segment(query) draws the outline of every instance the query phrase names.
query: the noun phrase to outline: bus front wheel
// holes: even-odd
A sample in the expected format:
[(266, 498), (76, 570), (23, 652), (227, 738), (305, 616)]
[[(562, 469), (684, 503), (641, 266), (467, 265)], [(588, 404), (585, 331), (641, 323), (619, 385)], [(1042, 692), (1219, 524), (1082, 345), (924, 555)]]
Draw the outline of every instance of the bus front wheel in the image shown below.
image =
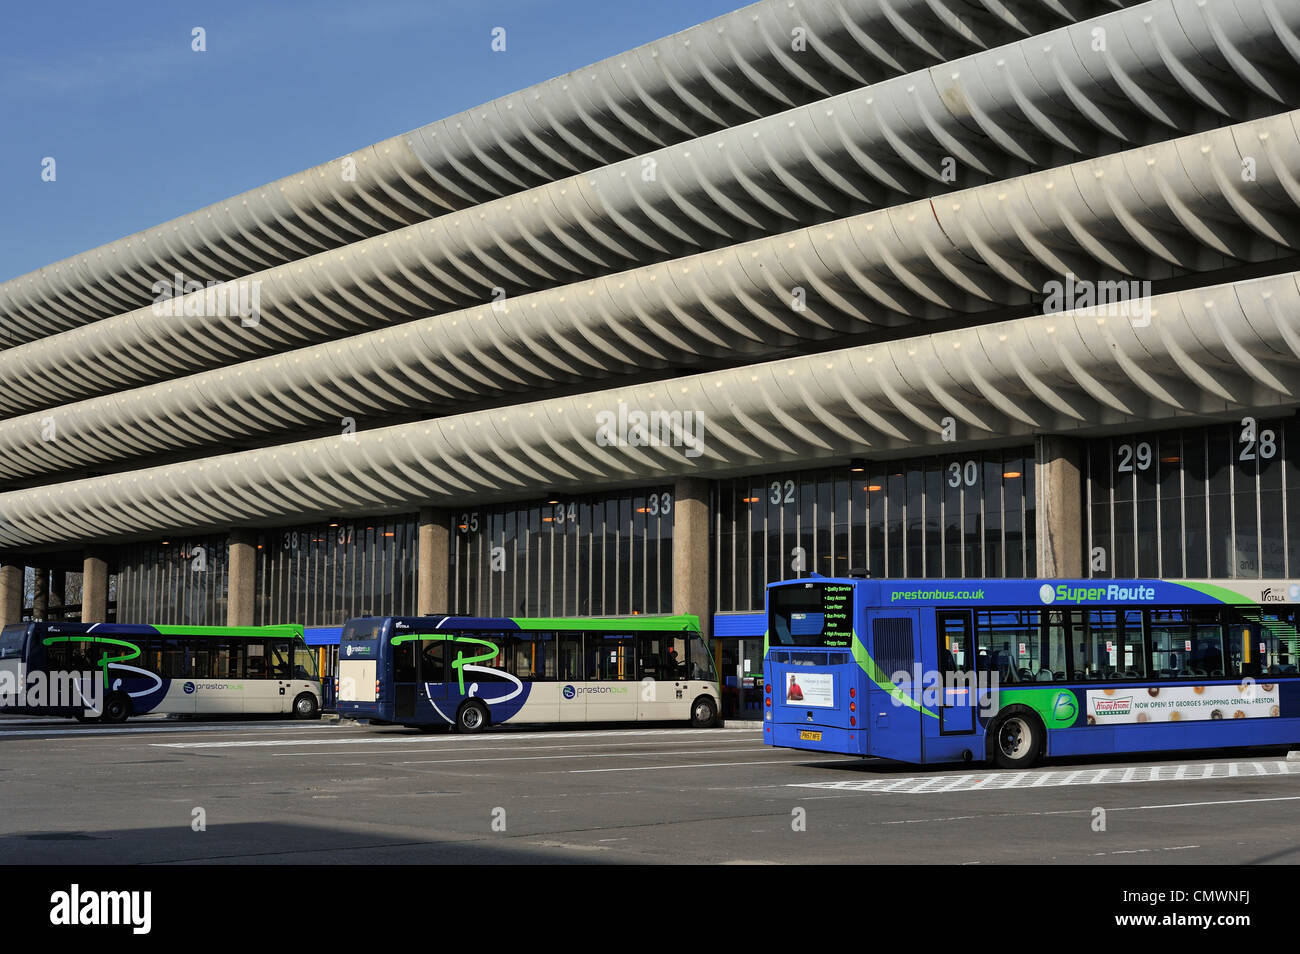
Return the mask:
[(691, 710), (691, 727), (696, 728), (711, 728), (716, 724), (717, 716), (717, 707), (709, 696), (701, 696), (694, 701)]
[(310, 693), (301, 693), (293, 702), (293, 714), (295, 718), (306, 720), (319, 718), (320, 712), (319, 706), (314, 695)]
[(992, 750), (994, 761), (1002, 769), (1021, 769), (1030, 767), (1037, 761), (1041, 752), (1045, 733), (1041, 723), (1036, 716), (1026, 711), (1015, 711), (1005, 715), (995, 723), (992, 733)]
[(111, 693), (105, 701), (101, 721), (110, 724), (120, 724), (125, 722), (130, 715), (131, 707), (129, 698), (121, 693)]
[(486, 708), (480, 701), (468, 701), (458, 710), (456, 727), (458, 732), (469, 734), (481, 731), (488, 724), (488, 714)]

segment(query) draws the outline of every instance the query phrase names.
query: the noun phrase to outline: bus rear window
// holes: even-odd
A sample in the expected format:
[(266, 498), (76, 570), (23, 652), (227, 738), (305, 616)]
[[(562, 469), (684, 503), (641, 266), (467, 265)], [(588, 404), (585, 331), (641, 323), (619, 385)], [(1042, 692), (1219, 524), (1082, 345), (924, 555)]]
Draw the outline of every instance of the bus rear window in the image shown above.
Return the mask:
[(340, 637), (343, 642), (361, 641), (379, 639), (384, 621), (381, 617), (372, 620), (362, 619), (348, 621), (344, 626)]
[(852, 640), (852, 625), (853, 585), (810, 583), (772, 587), (768, 591), (769, 613), (769, 638), (771, 645), (850, 648)]

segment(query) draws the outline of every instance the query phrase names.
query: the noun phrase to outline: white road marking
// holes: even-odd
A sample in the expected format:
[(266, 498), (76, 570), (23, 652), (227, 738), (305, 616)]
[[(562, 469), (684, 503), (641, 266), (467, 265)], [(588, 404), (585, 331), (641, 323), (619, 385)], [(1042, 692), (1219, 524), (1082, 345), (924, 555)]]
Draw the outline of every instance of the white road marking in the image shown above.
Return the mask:
[[(715, 736), (721, 734), (747, 733), (759, 740), (759, 730), (741, 729), (671, 729), (631, 730), (617, 729), (583, 732), (506, 733), (473, 736), (473, 741), (507, 743), (521, 740), (591, 738), (614, 739), (625, 737), (653, 735), (664, 737)], [(420, 742), (426, 745), (437, 740), (419, 736), (386, 735), (327, 739), (244, 739), (216, 742), (196, 742), (152, 743), (158, 747), (199, 748), (259, 747), (305, 745), (398, 744), (405, 742)], [(459, 738), (461, 744), (469, 744), (470, 738), (463, 736), (452, 736), (443, 740), (454, 745)]]
[[(420, 760), (408, 760), (397, 763), (404, 765), (469, 763), (486, 763), (490, 762), (580, 759), (648, 757), (661, 756), (678, 756), (683, 753), (679, 750), (656, 752), (637, 752), (591, 753), (562, 755), (485, 757)], [(718, 749), (716, 750), (697, 750), (691, 754), (733, 754), (735, 750)]]
[(1218, 763), (1103, 768), (1091, 770), (989, 773), (940, 776), (950, 781), (942, 787), (931, 787), (935, 777), (884, 778), (859, 781), (793, 783), (787, 787), (814, 788), (853, 792), (923, 793), (1009, 789), (1196, 780), (1269, 776), (1300, 775), (1300, 763), (1272, 762)]
[[(317, 727), (299, 725), (278, 727), (273, 723), (252, 723), (240, 725), (197, 725), (175, 724), (159, 720), (158, 722), (135, 725), (108, 727), (90, 727), (69, 725), (65, 728), (7, 729), (0, 728), (0, 738), (39, 737), (44, 741), (74, 740), (81, 737), (93, 735), (122, 735), (156, 733), (235, 732), (252, 730), (261, 731), (270, 731), (282, 728), (286, 730), (310, 730)], [(323, 729), (333, 727), (322, 723), (318, 728)]]
[(799, 764), (807, 760), (801, 758), (788, 760), (772, 759), (740, 762), (704, 763), (695, 763), (671, 765), (663, 765), (577, 770), (570, 770), (565, 774), (586, 774), (637, 771), (652, 771), (678, 769), (690, 769), (706, 767), (715, 767), (769, 764)]

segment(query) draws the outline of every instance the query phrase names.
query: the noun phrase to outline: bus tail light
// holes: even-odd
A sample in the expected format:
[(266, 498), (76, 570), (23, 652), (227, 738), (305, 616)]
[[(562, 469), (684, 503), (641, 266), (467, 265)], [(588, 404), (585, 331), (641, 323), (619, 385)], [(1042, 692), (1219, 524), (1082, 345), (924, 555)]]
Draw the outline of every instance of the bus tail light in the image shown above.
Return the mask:
[(770, 696), (766, 698), (766, 705), (769, 709), (772, 705), (772, 700)]
[(850, 711), (855, 713), (856, 709), (856, 703), (851, 701), (850, 704)]
[(851, 715), (850, 720), (850, 725), (852, 726), (856, 726), (856, 717)]
[(850, 687), (849, 694), (851, 698), (855, 698), (856, 694), (856, 687)]
[(375, 697), (377, 701), (381, 696), (381, 681), (378, 679), (376, 679), (375, 684)]

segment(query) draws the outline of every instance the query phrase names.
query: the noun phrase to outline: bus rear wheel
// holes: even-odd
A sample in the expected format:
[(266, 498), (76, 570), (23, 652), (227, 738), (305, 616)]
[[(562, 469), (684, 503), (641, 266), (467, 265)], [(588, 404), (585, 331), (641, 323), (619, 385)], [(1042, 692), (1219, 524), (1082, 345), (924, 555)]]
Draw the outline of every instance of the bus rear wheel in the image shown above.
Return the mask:
[(709, 696), (701, 696), (694, 701), (691, 710), (691, 727), (696, 728), (711, 728), (716, 724), (717, 716), (717, 707)]
[(120, 724), (125, 722), (131, 713), (130, 699), (122, 693), (111, 693), (105, 701), (101, 721), (108, 724)]
[(293, 717), (300, 719), (307, 720), (319, 718), (320, 712), (319, 706), (314, 695), (310, 693), (301, 693), (293, 702)]
[(468, 734), (476, 733), (482, 730), (488, 723), (488, 714), (485, 706), (480, 702), (472, 700), (462, 705), (457, 714), (456, 728), (458, 732)]
[(1038, 760), (1045, 734), (1040, 721), (1032, 714), (1018, 711), (1005, 715), (997, 721), (992, 730), (992, 750), (995, 763), (1002, 769), (1021, 769), (1030, 767)]

